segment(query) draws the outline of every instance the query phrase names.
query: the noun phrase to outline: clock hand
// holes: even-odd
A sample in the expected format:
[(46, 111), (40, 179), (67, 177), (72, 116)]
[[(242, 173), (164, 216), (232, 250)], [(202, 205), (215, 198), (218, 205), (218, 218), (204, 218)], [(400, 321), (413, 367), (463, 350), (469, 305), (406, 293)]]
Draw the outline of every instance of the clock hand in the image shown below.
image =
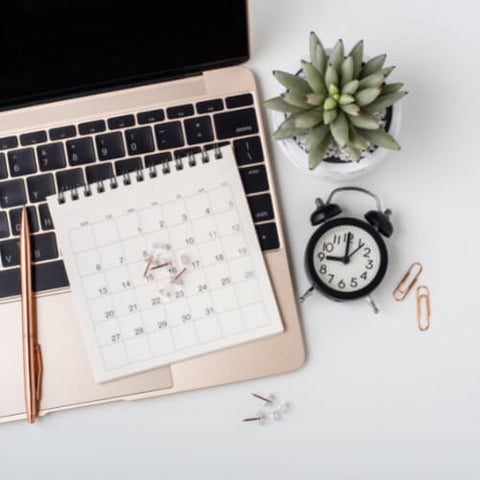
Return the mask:
[(331, 260), (344, 262), (345, 258), (342, 256), (343, 257), (334, 256), (330, 256), (328, 255), (324, 258), (327, 260)]
[(346, 250), (345, 248), (344, 261), (346, 263), (348, 263), (349, 257), (349, 253), (352, 236), (351, 232), (348, 232), (347, 235)]
[(364, 245), (365, 244), (361, 245), (352, 252), (349, 254), (347, 258), (349, 259), (359, 250), (364, 246)]

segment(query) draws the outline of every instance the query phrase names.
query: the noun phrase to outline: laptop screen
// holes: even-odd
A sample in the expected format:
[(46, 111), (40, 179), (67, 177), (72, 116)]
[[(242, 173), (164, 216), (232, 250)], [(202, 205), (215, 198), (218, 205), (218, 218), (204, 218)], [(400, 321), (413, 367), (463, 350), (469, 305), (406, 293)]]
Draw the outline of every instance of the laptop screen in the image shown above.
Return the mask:
[(65, 96), (174, 77), (211, 68), (240, 63), (248, 59), (248, 36), (246, 0), (163, 1), (159, 0), (10, 0), (2, 2), (2, 27), (0, 31), (0, 109)]

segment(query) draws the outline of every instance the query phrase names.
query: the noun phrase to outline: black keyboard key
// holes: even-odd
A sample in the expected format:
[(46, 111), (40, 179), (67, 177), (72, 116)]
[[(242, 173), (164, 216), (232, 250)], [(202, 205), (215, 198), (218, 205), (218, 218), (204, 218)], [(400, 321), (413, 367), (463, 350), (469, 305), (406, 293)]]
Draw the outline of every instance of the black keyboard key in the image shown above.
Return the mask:
[(167, 108), (167, 115), (169, 119), (183, 118), (184, 117), (190, 116), (194, 114), (194, 109), (192, 104), (183, 104), (185, 105), (181, 105)]
[(268, 223), (262, 224), (256, 226), (257, 235), (260, 243), (260, 246), (263, 251), (268, 250), (276, 249), (280, 247), (279, 239), (276, 225), (272, 222)]
[(84, 175), (82, 169), (78, 168), (73, 169), (69, 169), (56, 173), (57, 183), (59, 191), (63, 191), (72, 189), (80, 187), (85, 185)]
[(41, 234), (31, 236), (31, 257), (33, 262), (39, 262), (56, 258), (58, 257), (58, 250), (56, 244), (55, 234), (53, 232)]
[(223, 100), (219, 98), (220, 99), (215, 99), (204, 101), (198, 102), (196, 105), (197, 113), (202, 114), (202, 113), (206, 113), (223, 110)]
[(115, 162), (115, 171), (117, 176), (121, 176), (129, 173), (138, 171), (142, 169), (142, 165), (141, 158), (137, 157), (138, 158), (131, 158)]
[(241, 169), (240, 172), (245, 192), (247, 194), (265, 191), (269, 189), (268, 181), (265, 166), (259, 165), (260, 166), (249, 167)]
[(47, 141), (47, 132), (42, 130), (42, 131), (33, 132), (25, 134), (20, 135), (20, 141), (22, 146), (26, 146), (34, 144), (43, 143)]
[(55, 194), (55, 186), (54, 179), (52, 174), (44, 174), (40, 175), (32, 176), (27, 178), (27, 186), (30, 202), (33, 203), (37, 202), (44, 201), (46, 197), (50, 195)]
[(258, 127), (255, 110), (252, 108), (247, 108), (245, 109), (237, 110), (226, 112), (218, 113), (214, 115), (214, 119), (215, 127), (218, 139), (223, 139), (240, 136), (244, 136), (258, 133)]
[(26, 203), (26, 195), (25, 190), (24, 181), (20, 179), (0, 182), (0, 206), (3, 208), (7, 208), (22, 205)]
[(0, 179), (2, 179), (7, 178), (8, 174), (6, 163), (5, 155), (4, 153), (0, 153)]
[(208, 142), (213, 140), (213, 134), (211, 120), (209, 116), (202, 116), (196, 118), (185, 120), (184, 124), (186, 133), (187, 140), (189, 144), (196, 144), (201, 143)]
[(263, 194), (261, 195), (256, 195), (251, 197), (247, 197), (251, 212), (254, 222), (259, 222), (268, 220), (272, 220), (274, 218), (273, 207), (271, 198), (269, 194)]
[(67, 153), (70, 166), (76, 166), (95, 162), (95, 153), (92, 140), (91, 138), (79, 138), (73, 140), (67, 141), (66, 145), (67, 149)]
[(9, 237), (10, 233), (10, 231), (8, 222), (8, 218), (6, 212), (2, 211), (0, 211), (0, 238), (4, 238)]
[(142, 128), (131, 129), (125, 131), (125, 136), (129, 155), (136, 155), (151, 152), (154, 150), (154, 142), (152, 132), (150, 127), (140, 127)]
[(238, 139), (233, 142), (233, 148), (235, 155), (236, 160), (238, 165), (245, 165), (255, 163), (259, 163), (264, 161), (264, 157), (260, 137), (250, 137), (248, 138)]
[(248, 93), (247, 94), (243, 94), (234, 96), (227, 97), (226, 100), (226, 104), (228, 109), (251, 105), (253, 104), (253, 98), (252, 94)]
[(14, 177), (28, 174), (36, 172), (37, 169), (35, 160), (34, 151), (32, 148), (24, 148), (26, 149), (15, 150), (8, 152), (8, 159), (10, 171), (11, 176)]
[(54, 128), (49, 130), (49, 136), (52, 141), (64, 139), (74, 137), (76, 136), (76, 127), (73, 125), (68, 125), (70, 126), (66, 126)]
[(92, 121), (83, 123), (78, 126), (80, 135), (84, 135), (98, 133), (102, 132), (106, 130), (106, 125), (104, 120), (98, 120), (96, 121)]
[(89, 184), (103, 181), (114, 176), (112, 166), (110, 163), (106, 163), (98, 165), (86, 167), (86, 171), (87, 181)]
[(188, 147), (183, 149), (175, 150), (174, 153), (174, 158), (183, 158), (200, 153), (202, 151), (200, 147)]
[[(221, 158), (220, 148), (222, 147), (230, 144), (230, 142), (226, 141), (228, 142), (218, 142), (213, 144), (209, 144), (204, 146), (204, 150), (208, 152), (212, 150), (215, 152), (213, 154), (215, 159)], [(212, 153), (209, 153), (209, 158), (212, 158)]]
[(42, 230), (50, 230), (54, 228), (54, 226), (52, 218), (49, 209), (48, 204), (45, 203), (38, 206), (39, 213), (40, 223)]
[(114, 117), (107, 120), (108, 125), (109, 129), (116, 129), (129, 127), (135, 125), (135, 117), (132, 115), (124, 115), (122, 116)]
[(0, 242), (0, 254), (3, 267), (7, 268), (17, 266), (20, 264), (20, 248), (19, 239), (15, 239), (2, 242)]
[(157, 109), (155, 110), (143, 112), (137, 114), (137, 119), (139, 124), (144, 124), (158, 122), (162, 121), (165, 119), (165, 115), (163, 109)]
[[(21, 226), (21, 218), (22, 208), (14, 209), (9, 211), (10, 218), (11, 230), (13, 235), (17, 236), (20, 234)], [(29, 227), (31, 232), (37, 232), (39, 229), (38, 220), (35, 207), (30, 205), (27, 209)]]
[(0, 298), (3, 298), (20, 295), (20, 269), (18, 268), (0, 271)]
[(0, 138), (0, 150), (15, 148), (18, 146), (18, 141), (17, 137), (13, 136), (8, 136), (10, 137), (6, 137)]
[(48, 144), (37, 147), (37, 155), (41, 171), (48, 171), (57, 169), (65, 167), (66, 163), (64, 150), (63, 143), (56, 143)]
[(125, 156), (125, 152), (122, 135), (120, 132), (115, 132), (96, 136), (96, 143), (98, 156), (101, 161), (124, 157)]
[(184, 140), (180, 121), (176, 121), (172, 122), (168, 122), (155, 125), (155, 133), (157, 144), (159, 150), (163, 150), (180, 147), (184, 146)]
[(170, 152), (161, 152), (163, 153), (159, 153), (145, 156), (145, 165), (147, 168), (162, 164), (168, 163), (172, 160), (172, 156)]
[(69, 285), (68, 279), (63, 261), (48, 262), (39, 264), (33, 266), (32, 279), (32, 287), (35, 292), (53, 289), (57, 288), (66, 287)]

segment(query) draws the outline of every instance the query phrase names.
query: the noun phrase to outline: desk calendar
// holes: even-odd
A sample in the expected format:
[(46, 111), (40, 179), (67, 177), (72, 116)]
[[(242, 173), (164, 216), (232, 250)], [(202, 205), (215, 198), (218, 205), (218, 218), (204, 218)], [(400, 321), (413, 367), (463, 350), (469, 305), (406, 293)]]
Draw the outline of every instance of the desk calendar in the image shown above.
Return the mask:
[(152, 179), (145, 170), (143, 182), (132, 179), (129, 185), (119, 179), (115, 189), (105, 182), (104, 190), (99, 192), (93, 185), (90, 197), (79, 191), (79, 198), (61, 203), (54, 196), (48, 199), (94, 372), (98, 382), (103, 382), (284, 331), (250, 214), (233, 153), (229, 146), (221, 149), (222, 157), (203, 164), (200, 158), (194, 165), (185, 164), (182, 169), (171, 168), (169, 173), (160, 172)]

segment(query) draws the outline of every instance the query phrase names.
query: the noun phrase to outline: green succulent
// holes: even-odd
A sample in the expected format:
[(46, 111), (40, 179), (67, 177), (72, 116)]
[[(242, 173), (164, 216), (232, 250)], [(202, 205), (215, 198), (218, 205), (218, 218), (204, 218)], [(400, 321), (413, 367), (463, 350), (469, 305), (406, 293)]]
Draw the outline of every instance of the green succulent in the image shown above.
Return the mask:
[(401, 149), (394, 137), (383, 129), (373, 115), (386, 109), (402, 98), (408, 92), (402, 91), (403, 83), (385, 83), (386, 79), (395, 67), (384, 67), (386, 55), (379, 55), (363, 63), (363, 41), (359, 41), (345, 57), (343, 40), (338, 40), (328, 56), (317, 34), (310, 32), (310, 62), (302, 62), (303, 77), (280, 71), (273, 71), (274, 76), (288, 91), (265, 102), (267, 108), (289, 114), (273, 135), (273, 139), (280, 140), (304, 135), (309, 159), (309, 168), (314, 169), (321, 163), (329, 146), (335, 141), (352, 159), (359, 161), (362, 152), (372, 145), (395, 150)]

